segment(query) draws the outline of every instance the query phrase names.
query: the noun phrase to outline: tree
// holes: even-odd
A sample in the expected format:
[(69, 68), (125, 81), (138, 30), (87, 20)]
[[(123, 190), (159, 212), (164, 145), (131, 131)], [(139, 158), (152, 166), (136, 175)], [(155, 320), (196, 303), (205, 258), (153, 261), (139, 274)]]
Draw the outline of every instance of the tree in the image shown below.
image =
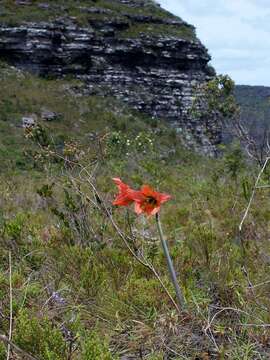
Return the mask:
[(266, 129), (262, 137), (262, 141), (258, 142), (256, 138), (251, 132), (241, 119), (241, 108), (237, 103), (234, 94), (235, 83), (228, 75), (218, 75), (213, 79), (196, 87), (195, 96), (191, 112), (193, 117), (198, 119), (200, 122), (205, 124), (206, 128), (216, 128), (216, 133), (219, 133), (220, 135), (216, 142), (217, 145), (222, 142), (222, 134), (224, 135), (226, 131), (231, 134), (232, 137), (239, 140), (247, 155), (254, 160), (261, 166), (264, 164), (266, 158), (270, 156), (270, 152), (269, 135)]

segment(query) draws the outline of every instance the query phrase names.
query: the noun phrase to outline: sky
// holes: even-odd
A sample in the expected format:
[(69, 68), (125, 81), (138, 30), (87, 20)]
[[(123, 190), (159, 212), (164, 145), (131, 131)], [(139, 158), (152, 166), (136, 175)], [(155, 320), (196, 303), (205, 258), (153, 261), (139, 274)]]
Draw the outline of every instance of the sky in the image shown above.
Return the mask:
[(212, 59), (211, 63), (215, 68), (217, 73), (228, 74), (237, 84), (270, 86), (270, 0), (156, 0), (161, 6), (195, 26), (198, 37), (208, 49)]

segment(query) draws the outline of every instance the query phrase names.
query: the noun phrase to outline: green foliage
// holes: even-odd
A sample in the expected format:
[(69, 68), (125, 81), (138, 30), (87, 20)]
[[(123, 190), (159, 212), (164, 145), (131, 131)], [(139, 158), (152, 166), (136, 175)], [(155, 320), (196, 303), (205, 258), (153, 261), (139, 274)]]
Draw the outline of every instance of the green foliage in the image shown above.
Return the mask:
[(257, 86), (252, 86), (237, 85), (235, 88), (235, 96), (237, 101), (241, 108), (241, 112), (240, 117), (242, 123), (248, 131), (256, 140), (260, 144), (265, 141), (264, 136), (269, 133), (269, 120), (270, 116), (269, 95), (269, 88), (265, 87)]
[(234, 83), (232, 79), (227, 75), (219, 75), (212, 80), (207, 83), (206, 88), (207, 86), (206, 93), (208, 106), (210, 111), (219, 111), (223, 117), (232, 117), (237, 109), (237, 108), (233, 94), (234, 87)]
[(31, 139), (32, 141), (41, 146), (45, 146), (46, 147), (50, 145), (51, 144), (49, 136), (47, 131), (44, 127), (39, 124), (31, 128), (26, 130), (27, 132), (27, 137)]
[[(240, 239), (238, 227), (252, 190), (258, 169), (245, 161), (237, 145), (224, 149), (224, 158), (210, 159), (191, 153), (181, 146), (179, 135), (160, 122), (130, 111), (120, 103), (110, 98), (86, 97), (75, 97), (63, 91), (63, 87), (74, 85), (74, 80), (46, 80), (23, 74), (6, 67), (0, 71), (2, 83), (0, 109), (0, 155), (3, 162), (0, 185), (1, 200), (0, 225), (0, 271), (1, 333), (8, 334), (9, 324), (9, 275), (8, 252), (12, 252), (13, 321), (13, 342), (39, 359), (67, 359), (71, 350), (73, 359), (113, 359), (121, 357), (160, 359), (180, 354), (180, 358), (203, 358), (209, 351), (209, 356), (233, 359), (264, 357), (268, 328), (244, 326), (253, 323), (257, 325), (270, 323), (269, 308), (269, 199), (267, 189), (258, 191), (247, 218)], [(110, 178), (118, 176), (136, 189), (146, 182), (158, 190), (172, 195), (172, 200), (162, 207), (161, 218), (177, 273), (189, 305), (188, 314), (177, 315), (167, 295), (154, 274), (133, 257), (110, 221), (110, 214), (126, 237), (131, 250), (138, 256), (144, 255), (153, 265), (170, 293), (174, 294), (168, 275), (167, 267), (157, 234), (154, 219), (135, 216), (132, 209), (111, 206), (117, 190)], [(28, 137), (18, 125), (25, 114), (36, 113), (40, 124), (39, 111), (43, 106), (61, 114), (61, 119), (46, 124), (46, 133), (51, 144), (40, 147)], [(223, 310), (211, 322), (211, 331), (219, 351), (214, 347), (211, 338), (202, 331), (222, 306), (235, 310)], [(225, 97), (231, 92), (230, 82), (222, 84), (221, 91)], [(269, 184), (269, 174), (267, 170), (260, 184)], [(0, 358), (7, 358), (3, 345), (0, 349)], [(216, 82), (211, 94), (218, 95)], [(42, 157), (42, 166), (33, 167)], [(100, 195), (94, 194), (91, 182)], [(26, 164), (22, 171), (22, 160)]]
[(154, 146), (153, 134), (150, 131), (149, 133), (145, 132), (140, 132), (134, 137), (127, 135), (122, 131), (114, 131), (109, 133), (106, 141), (106, 154), (110, 157), (120, 156), (124, 156), (129, 157), (131, 153), (148, 154), (152, 153)]
[(193, 224), (192, 226), (192, 230), (189, 235), (188, 242), (193, 255), (199, 254), (197, 255), (204, 261), (206, 266), (210, 268), (212, 258), (214, 253), (214, 249), (216, 245), (217, 241), (210, 219), (208, 224), (203, 224), (199, 225)]
[(232, 79), (227, 75), (218, 75), (213, 79), (202, 85), (200, 85), (198, 89), (195, 89), (195, 98), (192, 109), (192, 114), (196, 117), (208, 118), (208, 122), (209, 121), (214, 118), (214, 120), (223, 123), (227, 119), (231, 120), (232, 119), (239, 114), (239, 107), (235, 100), (234, 93), (234, 83)]
[(238, 360), (243, 359), (247, 360), (255, 358), (258, 356), (259, 356), (259, 352), (255, 349), (257, 348), (256, 343), (249, 341), (246, 342), (242, 341), (244, 342), (239, 342), (234, 349), (231, 350), (228, 355), (230, 356), (230, 359), (234, 360)]
[(160, 353), (154, 352), (156, 353), (151, 354), (148, 358), (148, 360), (163, 360), (163, 355)]
[[(66, 0), (48, 1), (48, 6), (44, 8), (44, 3), (40, 0), (36, 0), (26, 4), (19, 6), (11, 0), (2, 0), (0, 7), (0, 22), (12, 25), (16, 25), (22, 22), (45, 21), (52, 21), (58, 18), (64, 14), (74, 19), (79, 25), (88, 26), (93, 21), (99, 20), (105, 23), (109, 19), (110, 21), (114, 19), (117, 21), (122, 20), (127, 23), (128, 29), (120, 32), (116, 36), (123, 37), (131, 37), (138, 36), (142, 33), (157, 36), (174, 36), (190, 40), (196, 39), (194, 28), (185, 24), (181, 25), (168, 25), (152, 23), (153, 24), (138, 24), (132, 21), (128, 15), (137, 14), (154, 17), (158, 20), (167, 19), (178, 19), (177, 17), (157, 6), (153, 1), (145, 0), (144, 6), (132, 7), (127, 4), (121, 3), (117, 0), (101, 0), (97, 1), (91, 0), (76, 0), (75, 2), (71, 0)], [(88, 7), (94, 7), (101, 10), (100, 12), (90, 13), (84, 10)]]
[(45, 360), (62, 360), (65, 356), (66, 352), (66, 348), (64, 340), (61, 331), (58, 329), (53, 327), (53, 325), (47, 318), (40, 319), (30, 316), (27, 311), (23, 310), (18, 315), (16, 322), (16, 326), (14, 334), (14, 341), (23, 349), (31, 354), (35, 354)]
[(51, 198), (53, 194), (53, 188), (54, 184), (53, 183), (51, 184), (46, 184), (42, 185), (38, 190), (37, 188), (37, 194), (44, 198)]
[(231, 173), (232, 178), (236, 179), (238, 174), (240, 174), (242, 169), (244, 168), (244, 161), (245, 161), (244, 157), (243, 152), (240, 145), (238, 144), (233, 144), (224, 154), (224, 166), (230, 175)]
[(121, 30), (120, 37), (131, 38), (143, 36), (145, 34), (151, 35), (155, 37), (161, 37), (168, 36), (175, 37), (187, 40), (195, 40), (196, 36), (195, 31), (193, 27), (187, 25), (177, 26), (173, 25), (155, 24), (134, 24), (124, 31)]
[(4, 227), (4, 232), (7, 236), (13, 240), (17, 240), (20, 238), (24, 228), (24, 226), (28, 218), (28, 216), (27, 215), (22, 213), (18, 213), (14, 218), (9, 220), (5, 222)]
[(108, 346), (104, 340), (100, 338), (100, 337), (95, 331), (89, 332), (89, 331), (84, 334), (83, 335), (84, 340), (82, 343), (82, 360), (112, 360), (117, 358), (113, 357), (108, 348)]

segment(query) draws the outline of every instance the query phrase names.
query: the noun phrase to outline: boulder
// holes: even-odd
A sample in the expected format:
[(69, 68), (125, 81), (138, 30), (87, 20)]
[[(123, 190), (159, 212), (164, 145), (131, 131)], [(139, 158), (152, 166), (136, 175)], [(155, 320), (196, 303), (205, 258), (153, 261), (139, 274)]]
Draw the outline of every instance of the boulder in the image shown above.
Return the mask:
[(41, 119), (45, 121), (53, 121), (59, 119), (60, 115), (61, 116), (60, 114), (50, 110), (46, 109), (42, 109), (41, 114)]
[(23, 116), (21, 120), (22, 124), (22, 127), (25, 128), (30, 128), (34, 127), (37, 123), (37, 116), (34, 114), (30, 114), (32, 115)]

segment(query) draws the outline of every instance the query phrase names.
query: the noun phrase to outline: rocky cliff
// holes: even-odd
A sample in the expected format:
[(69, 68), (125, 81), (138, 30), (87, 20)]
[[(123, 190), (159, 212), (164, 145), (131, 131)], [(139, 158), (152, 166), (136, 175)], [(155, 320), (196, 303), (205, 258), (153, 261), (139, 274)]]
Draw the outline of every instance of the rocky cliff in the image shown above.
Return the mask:
[(207, 80), (213, 75), (208, 66), (210, 58), (205, 48), (196, 37), (192, 26), (164, 11), (157, 5), (146, 0), (121, 0), (97, 1), (73, 1), (72, 3), (59, 1), (45, 3), (38, 1), (17, 1), (11, 6), (9, 1), (1, 2), (2, 12), (0, 30), (0, 58), (22, 69), (44, 76), (62, 76), (71, 74), (83, 80), (85, 84), (84, 94), (114, 95), (135, 109), (150, 114), (151, 116), (168, 120), (183, 136), (187, 144), (199, 148), (203, 153), (214, 154), (215, 146), (220, 140), (220, 132), (216, 124), (202, 124), (191, 118), (189, 111), (192, 103), (194, 87)]

